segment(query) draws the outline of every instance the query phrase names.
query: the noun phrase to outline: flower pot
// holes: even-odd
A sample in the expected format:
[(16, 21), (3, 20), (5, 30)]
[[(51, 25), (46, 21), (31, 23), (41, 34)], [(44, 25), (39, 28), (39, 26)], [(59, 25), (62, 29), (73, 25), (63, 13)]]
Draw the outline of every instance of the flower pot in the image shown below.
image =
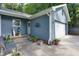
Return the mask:
[(34, 42), (38, 41), (35, 39), (36, 40), (31, 40)]
[(51, 43), (54, 45), (59, 45), (60, 40), (55, 40)]
[(39, 40), (37, 41), (37, 45), (42, 45), (43, 43), (43, 41)]

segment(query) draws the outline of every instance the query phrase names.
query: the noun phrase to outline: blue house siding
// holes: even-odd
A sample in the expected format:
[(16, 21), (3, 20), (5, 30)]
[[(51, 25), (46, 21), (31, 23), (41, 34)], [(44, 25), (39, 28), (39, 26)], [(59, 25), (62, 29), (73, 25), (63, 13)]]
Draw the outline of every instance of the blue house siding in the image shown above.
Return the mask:
[[(45, 16), (42, 16), (32, 20), (32, 26), (31, 30), (32, 28), (31, 34), (36, 36), (41, 39), (46, 40), (50, 39), (49, 38), (49, 17), (47, 15), (43, 15)], [(37, 24), (38, 24), (38, 25), (37, 26)]]
[(21, 19), (21, 33), (22, 35), (26, 35), (27, 33), (27, 20), (25, 19)]
[(11, 35), (12, 33), (12, 17), (7, 16), (3, 16), (2, 14), (1, 19), (1, 35)]
[(28, 34), (27, 33), (27, 19), (15, 18), (16, 17), (6, 16), (2, 15), (1, 18), (1, 35), (12, 35), (12, 31), (13, 29), (12, 24), (12, 20), (15, 19), (21, 19), (21, 30), (20, 31), (22, 35)]

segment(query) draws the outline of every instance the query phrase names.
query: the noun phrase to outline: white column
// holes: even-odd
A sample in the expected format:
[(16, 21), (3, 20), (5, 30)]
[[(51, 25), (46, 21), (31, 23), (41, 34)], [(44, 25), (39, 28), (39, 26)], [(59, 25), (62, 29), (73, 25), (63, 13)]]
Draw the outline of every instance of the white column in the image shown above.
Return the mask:
[(50, 12), (49, 21), (49, 37), (48, 44), (50, 44), (55, 38), (55, 24), (54, 13), (55, 9), (54, 9)]
[(52, 38), (51, 33), (52, 35), (51, 30), (51, 25), (52, 27), (51, 22), (51, 14), (50, 12), (49, 21), (49, 37), (48, 44), (50, 44)]
[(53, 16), (53, 12), (51, 12), (49, 18), (49, 37), (48, 44), (52, 44), (51, 43), (53, 40), (55, 36), (55, 28)]
[(15, 34), (15, 30), (13, 26), (13, 34), (14, 38), (16, 35)]
[(1, 35), (1, 14), (0, 16), (0, 37)]

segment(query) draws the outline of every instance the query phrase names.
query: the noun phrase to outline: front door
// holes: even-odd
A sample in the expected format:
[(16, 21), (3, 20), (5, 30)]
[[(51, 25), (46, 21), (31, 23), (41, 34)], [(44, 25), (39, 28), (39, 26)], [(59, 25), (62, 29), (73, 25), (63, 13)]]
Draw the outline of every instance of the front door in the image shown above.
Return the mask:
[(27, 26), (27, 32), (29, 36), (31, 33), (31, 23), (32, 22), (28, 21)]

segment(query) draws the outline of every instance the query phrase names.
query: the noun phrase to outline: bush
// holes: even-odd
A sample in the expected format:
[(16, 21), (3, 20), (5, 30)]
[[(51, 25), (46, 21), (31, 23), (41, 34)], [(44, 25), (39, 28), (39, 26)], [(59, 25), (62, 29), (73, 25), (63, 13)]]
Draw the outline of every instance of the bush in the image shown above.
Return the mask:
[(12, 53), (12, 56), (20, 56), (20, 53), (14, 52), (16, 53)]
[(10, 35), (6, 36), (4, 38), (5, 43), (11, 42), (12, 40), (10, 36)]
[(31, 40), (34, 42), (36, 42), (38, 39), (38, 37), (36, 36), (31, 36)]
[(19, 56), (22, 55), (18, 52), (17, 51), (17, 50), (12, 50), (12, 51), (11, 55), (14, 56)]

